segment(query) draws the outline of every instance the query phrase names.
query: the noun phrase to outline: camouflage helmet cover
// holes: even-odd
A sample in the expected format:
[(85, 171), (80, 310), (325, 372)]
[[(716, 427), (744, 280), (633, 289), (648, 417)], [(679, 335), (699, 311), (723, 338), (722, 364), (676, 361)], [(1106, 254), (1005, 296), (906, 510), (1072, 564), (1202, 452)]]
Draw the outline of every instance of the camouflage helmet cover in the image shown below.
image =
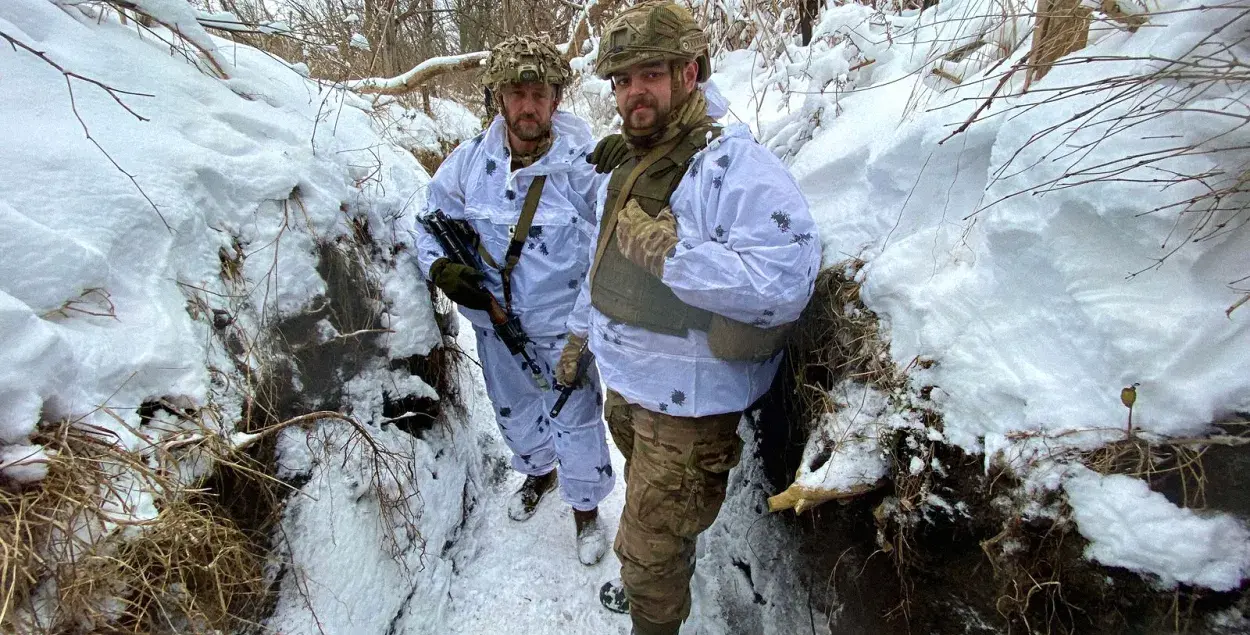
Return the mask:
[(698, 82), (706, 81), (711, 73), (707, 36), (686, 8), (670, 0), (644, 2), (628, 9), (611, 20), (604, 28), (594, 73), (604, 79), (630, 66), (658, 60), (695, 60), (699, 67)]
[(562, 86), (567, 83), (571, 76), (571, 69), (569, 64), (547, 36), (511, 36), (494, 47), (487, 60), (482, 80), (485, 85), (493, 90), (507, 83), (538, 82)]

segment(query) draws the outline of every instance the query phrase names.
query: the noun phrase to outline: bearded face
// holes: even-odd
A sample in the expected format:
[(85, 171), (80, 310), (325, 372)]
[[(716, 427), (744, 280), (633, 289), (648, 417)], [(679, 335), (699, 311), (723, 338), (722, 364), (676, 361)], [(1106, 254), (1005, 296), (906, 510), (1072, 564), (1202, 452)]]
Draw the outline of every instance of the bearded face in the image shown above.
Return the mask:
[[(644, 137), (664, 128), (671, 119), (673, 111), (683, 103), (693, 89), (693, 79), (677, 75), (667, 61), (658, 61), (630, 67), (611, 77), (618, 110), (622, 117), (622, 129), (629, 136)], [(679, 66), (679, 71), (689, 71)], [(697, 75), (697, 66), (694, 71)]]
[(558, 105), (558, 96), (553, 86), (549, 84), (528, 82), (516, 84), (507, 84), (501, 88), (501, 111), (510, 134), (522, 142), (533, 142), (544, 138), (550, 133), (552, 117)]

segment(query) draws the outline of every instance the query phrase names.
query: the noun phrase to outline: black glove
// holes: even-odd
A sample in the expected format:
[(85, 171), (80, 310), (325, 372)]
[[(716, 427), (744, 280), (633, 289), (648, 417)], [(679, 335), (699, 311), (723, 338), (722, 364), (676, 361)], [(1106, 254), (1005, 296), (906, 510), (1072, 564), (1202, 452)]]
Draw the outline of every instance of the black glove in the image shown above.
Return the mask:
[(606, 136), (598, 142), (595, 148), (587, 157), (587, 162), (595, 165), (595, 171), (599, 173), (608, 173), (624, 162), (630, 153), (630, 149), (623, 136), (619, 133)]
[(485, 310), (490, 306), (492, 296), (480, 286), (485, 277), (481, 272), (471, 267), (452, 262), (446, 258), (440, 258), (433, 263), (430, 269), (430, 277), (434, 284), (444, 292), (450, 300), (468, 309)]

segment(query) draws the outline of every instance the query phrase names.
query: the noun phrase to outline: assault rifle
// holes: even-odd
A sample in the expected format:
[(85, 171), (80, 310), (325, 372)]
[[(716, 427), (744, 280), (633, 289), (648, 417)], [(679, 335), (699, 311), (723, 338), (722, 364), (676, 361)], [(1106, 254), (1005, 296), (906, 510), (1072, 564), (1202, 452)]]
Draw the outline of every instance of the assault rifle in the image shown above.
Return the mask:
[[(480, 238), (474, 230), (463, 221), (450, 218), (439, 209), (428, 216), (419, 220), (440, 243), (451, 262), (471, 267), (481, 272), (484, 268), (478, 253)], [(533, 380), (543, 390), (549, 390), (550, 386), (527, 347), (532, 342), (524, 332), (517, 317), (506, 310), (491, 293), (480, 287), (491, 299), (487, 311), (495, 332), (511, 354), (522, 358), (522, 366), (530, 372)]]

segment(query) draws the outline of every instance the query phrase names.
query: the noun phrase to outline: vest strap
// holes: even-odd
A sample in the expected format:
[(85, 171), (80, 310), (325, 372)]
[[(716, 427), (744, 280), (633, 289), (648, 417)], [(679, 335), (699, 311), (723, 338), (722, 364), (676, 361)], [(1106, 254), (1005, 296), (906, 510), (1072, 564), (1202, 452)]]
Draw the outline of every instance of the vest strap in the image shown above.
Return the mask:
[(604, 210), (608, 215), (603, 221), (600, 231), (594, 259), (589, 276), (592, 292), (596, 274), (606, 249), (615, 234), (618, 220), (618, 213), (625, 205), (629, 198), (630, 193), (638, 178), (652, 165), (677, 147), (684, 138), (684, 134), (652, 148), (640, 161), (627, 177), (610, 211)]

